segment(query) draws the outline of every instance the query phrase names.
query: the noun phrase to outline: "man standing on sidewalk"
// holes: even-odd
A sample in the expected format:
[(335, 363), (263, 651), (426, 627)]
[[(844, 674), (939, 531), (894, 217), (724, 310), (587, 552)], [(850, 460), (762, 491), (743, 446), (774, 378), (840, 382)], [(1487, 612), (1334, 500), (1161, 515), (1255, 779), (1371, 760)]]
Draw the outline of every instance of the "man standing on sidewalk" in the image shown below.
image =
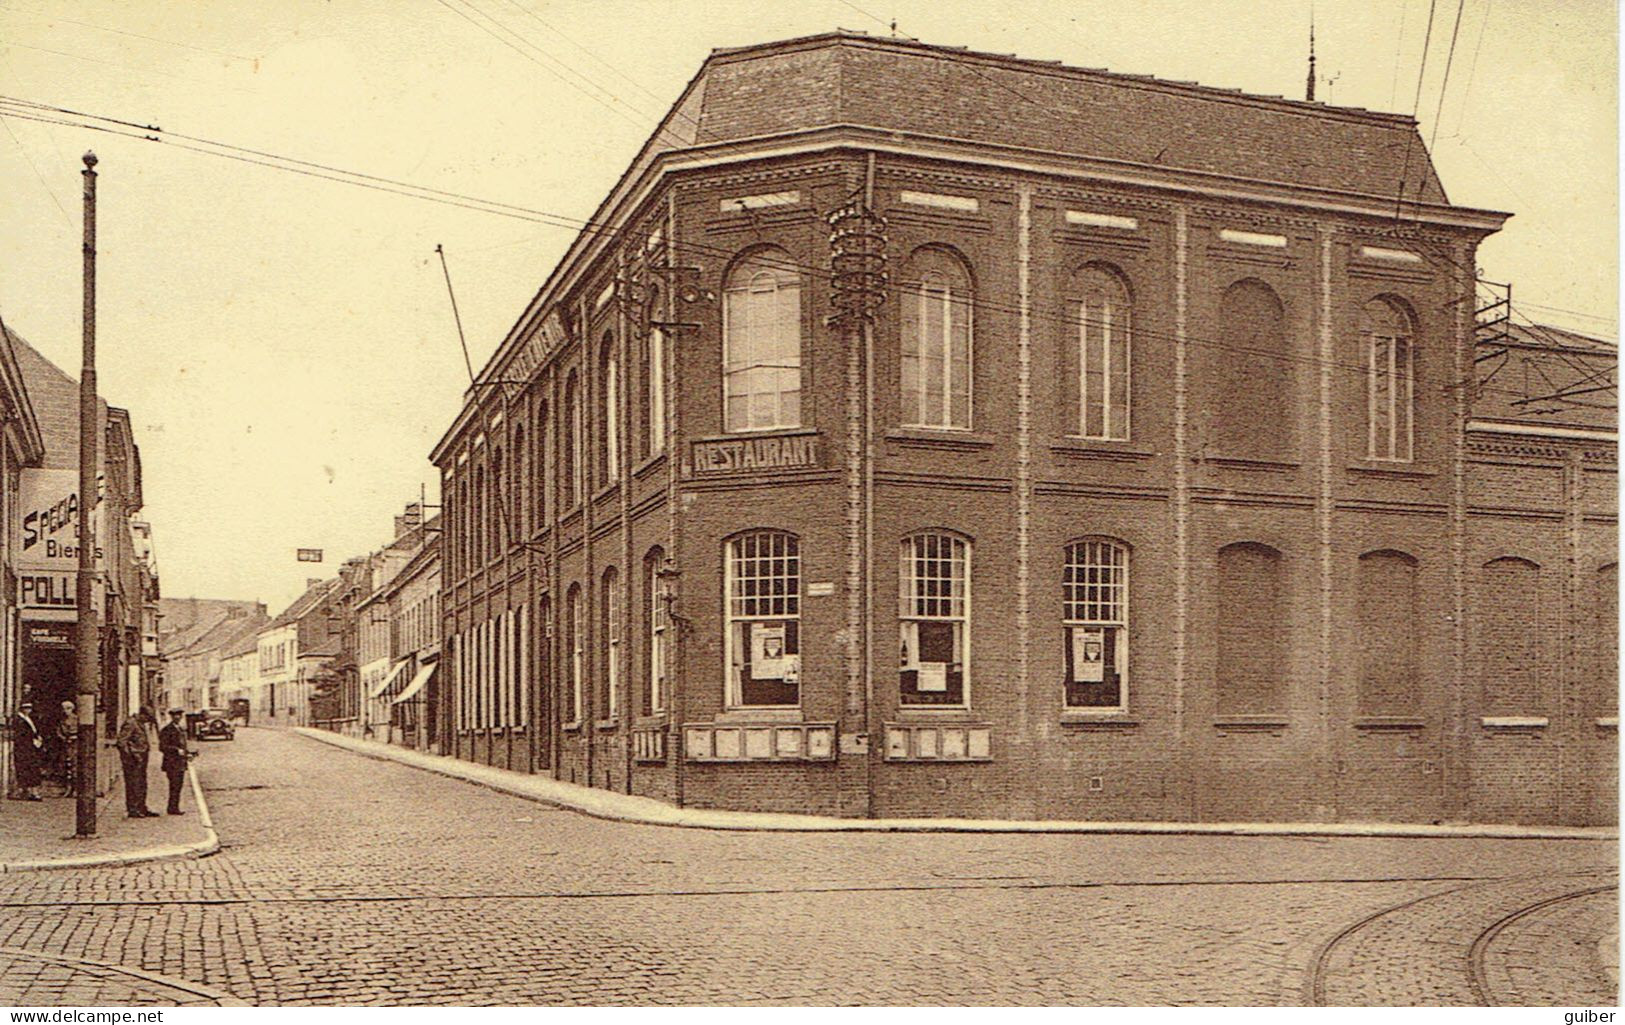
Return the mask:
[(180, 796), (189, 757), (185, 733), (182, 723), (184, 709), (174, 708), (169, 711), (170, 721), (159, 731), (159, 745), (162, 757), (161, 767), (168, 778), (168, 815), (184, 815), (180, 807)]
[(158, 815), (147, 807), (148, 765), (150, 742), (147, 731), (153, 720), (152, 711), (144, 707), (126, 718), (118, 732), (116, 743), (119, 751), (124, 781), (127, 813), (128, 817), (152, 817)]
[(38, 727), (32, 717), (33, 703), (24, 700), (18, 705), (10, 723), (16, 791), (13, 796), (17, 799), (33, 801), (41, 800), (38, 790), (40, 785), (44, 743)]

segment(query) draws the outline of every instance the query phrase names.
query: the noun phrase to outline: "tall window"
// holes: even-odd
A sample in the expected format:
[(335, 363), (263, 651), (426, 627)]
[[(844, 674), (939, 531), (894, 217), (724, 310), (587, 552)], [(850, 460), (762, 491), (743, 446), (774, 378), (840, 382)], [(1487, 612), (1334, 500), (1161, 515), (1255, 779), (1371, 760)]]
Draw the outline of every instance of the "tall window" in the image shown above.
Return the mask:
[(520, 424), (515, 427), (511, 448), (513, 465), (512, 476), (509, 486), (512, 528), (518, 541), (528, 539), (530, 535), (530, 507), (527, 499), (531, 490), (529, 454), (524, 426)]
[(647, 404), (648, 443), (645, 451), (651, 455), (664, 450), (666, 423), (665, 398), (665, 352), (666, 344), (664, 332), (661, 328), (650, 328), (648, 338), (648, 379), (646, 392)]
[(1082, 540), (1066, 546), (1063, 579), (1063, 616), (1065, 683), (1065, 704), (1071, 708), (1125, 709), (1128, 659), (1127, 623), (1128, 611), (1128, 551), (1124, 546), (1109, 540)]
[(487, 500), (487, 482), (485, 469), (483, 465), (476, 468), (474, 474), (474, 491), (476, 507), (473, 512), (474, 518), (474, 527), (473, 570), (482, 566), (486, 558), (486, 543), (489, 526), (489, 517), (491, 513)]
[(1356, 710), (1362, 715), (1391, 715), (1413, 713), (1420, 708), (1418, 565), (1413, 557), (1396, 551), (1375, 551), (1360, 556), (1357, 569), (1357, 592), (1361, 664)]
[(1254, 278), (1232, 284), (1223, 295), (1220, 311), (1221, 344), (1210, 354), (1220, 398), (1211, 413), (1214, 455), (1267, 460), (1283, 460), (1291, 457), (1291, 414), (1295, 407), (1292, 371), (1284, 308), (1273, 290)]
[(901, 549), (900, 586), (900, 698), (902, 705), (967, 705), (968, 622), (969, 612), (969, 546), (961, 538), (941, 533), (923, 533), (904, 539)]
[(569, 659), (569, 702), (570, 722), (580, 724), (584, 716), (583, 672), (584, 668), (584, 627), (580, 585), (572, 585), (566, 595), (565, 626), (566, 633), (565, 644)]
[(507, 508), (504, 453), (499, 445), (492, 452), (489, 482), (490, 488), (486, 503), (488, 540), (487, 545), (488, 558), (499, 558), (504, 552), (509, 528), (507, 517)]
[(911, 257), (900, 293), (902, 422), (911, 426), (967, 429), (971, 426), (972, 300), (968, 273), (957, 259), (940, 250), (924, 249)]
[(467, 573), (470, 562), (469, 554), (470, 532), (468, 528), (469, 516), (469, 489), (465, 471), (460, 473), (456, 487), (458, 499), (455, 520), (457, 527), (457, 543), (452, 547), (457, 575), (463, 575)]
[(600, 603), (603, 616), (601, 626), (604, 648), (603, 691), (597, 712), (601, 719), (613, 719), (618, 711), (618, 693), (620, 685), (622, 652), (619, 590), (617, 569), (610, 567), (604, 571), (602, 578), (602, 595)]
[(1073, 332), (1069, 389), (1076, 400), (1072, 407), (1076, 435), (1092, 439), (1126, 440), (1130, 437), (1131, 304), (1126, 286), (1115, 271), (1100, 265), (1090, 265), (1079, 271), (1074, 280), (1070, 311)]
[(612, 333), (606, 332), (601, 340), (600, 393), (599, 413), (602, 419), (602, 426), (598, 433), (599, 442), (598, 463), (601, 486), (619, 479), (620, 390), (619, 363), (614, 350), (615, 342)]
[(789, 255), (777, 249), (762, 251), (738, 264), (730, 273), (725, 291), (724, 318), (724, 381), (725, 427), (729, 432), (800, 426), (801, 420), (801, 313), (799, 275), (791, 268)]
[(1601, 567), (1595, 574), (1591, 604), (1595, 621), (1593, 631), (1594, 658), (1589, 706), (1593, 716), (1618, 715), (1619, 636), (1618, 567), (1615, 563)]
[(645, 557), (643, 565), (643, 600), (649, 626), (643, 710), (646, 715), (664, 711), (666, 696), (666, 654), (668, 623), (668, 610), (663, 599), (659, 575), (664, 563), (664, 550), (655, 546)]
[(532, 485), (535, 489), (536, 527), (541, 528), (550, 522), (550, 499), (553, 476), (553, 463), (548, 457), (548, 439), (551, 429), (548, 402), (538, 404), (535, 425), (533, 464), (536, 468)]
[(578, 376), (573, 370), (568, 374), (564, 387), (563, 406), (560, 430), (563, 436), (560, 440), (558, 458), (561, 464), (559, 476), (561, 504), (566, 510), (572, 509), (580, 503), (583, 489), (581, 447), (581, 414)]
[(1235, 543), (1220, 550), (1218, 557), (1217, 711), (1222, 715), (1284, 712), (1287, 635), (1281, 554), (1273, 548), (1257, 543)]
[(1412, 419), (1414, 396), (1412, 325), (1408, 313), (1394, 302), (1378, 298), (1364, 307), (1363, 332), (1366, 348), (1368, 431), (1368, 456), (1374, 460), (1410, 461), (1413, 449), (1413, 426)]
[(777, 531), (756, 531), (736, 538), (728, 544), (727, 609), (729, 704), (740, 706), (793, 706), (799, 704), (799, 614), (800, 580), (799, 539), (794, 535)]

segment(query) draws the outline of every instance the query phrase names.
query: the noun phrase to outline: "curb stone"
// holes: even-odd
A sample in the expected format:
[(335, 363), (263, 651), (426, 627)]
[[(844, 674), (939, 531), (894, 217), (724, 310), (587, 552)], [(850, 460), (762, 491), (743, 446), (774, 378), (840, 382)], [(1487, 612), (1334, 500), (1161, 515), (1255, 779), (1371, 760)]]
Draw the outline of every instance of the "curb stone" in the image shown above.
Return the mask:
[(1431, 838), (1618, 840), (1618, 830), (1600, 827), (1529, 827), (1514, 825), (1433, 825), (1398, 823), (1222, 823), (927, 819), (847, 819), (801, 814), (775, 814), (675, 807), (657, 799), (620, 794), (402, 748), (306, 727), (292, 727), (291, 732), (376, 760), (391, 761), (442, 776), (474, 784), (516, 797), (610, 821), (713, 830), (781, 832), (999, 833), (1040, 834), (1129, 834)]
[(127, 866), (142, 863), (159, 861), (203, 858), (218, 852), (221, 845), (193, 766), (188, 764), (187, 773), (194, 799), (205, 834), (202, 840), (189, 844), (171, 844), (96, 855), (87, 855), (57, 859), (33, 859), (14, 861), (0, 864), (0, 874), (9, 873)]

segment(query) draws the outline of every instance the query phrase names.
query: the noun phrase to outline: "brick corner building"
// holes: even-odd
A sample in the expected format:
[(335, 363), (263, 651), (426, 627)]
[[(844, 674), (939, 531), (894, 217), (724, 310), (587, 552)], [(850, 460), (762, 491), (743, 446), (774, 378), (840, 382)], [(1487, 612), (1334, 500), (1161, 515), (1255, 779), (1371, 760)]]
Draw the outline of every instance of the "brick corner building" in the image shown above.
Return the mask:
[[(713, 53), (512, 328), (431, 456), (442, 472), (444, 679), (436, 742), (444, 753), (690, 805), (842, 815), (1195, 820), (1613, 821), (1617, 785), (1615, 416), (1535, 417), (1495, 387), (1476, 388), (1475, 250), (1506, 216), (1449, 203), (1412, 119), (842, 32)], [(1569, 374), (1613, 354), (1602, 342), (1529, 333), (1496, 351), (1509, 360), (1559, 345)]]

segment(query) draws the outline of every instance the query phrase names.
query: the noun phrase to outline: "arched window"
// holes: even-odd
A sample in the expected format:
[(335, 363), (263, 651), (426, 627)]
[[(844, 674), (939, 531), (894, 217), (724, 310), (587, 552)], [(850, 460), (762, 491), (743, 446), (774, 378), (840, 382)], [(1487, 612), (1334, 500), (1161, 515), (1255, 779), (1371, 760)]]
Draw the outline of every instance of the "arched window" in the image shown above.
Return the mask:
[(552, 430), (548, 402), (538, 404), (535, 422), (533, 465), (536, 469), (533, 482), (536, 517), (535, 529), (539, 529), (549, 524), (551, 520), (552, 489), (554, 480), (553, 463), (548, 454), (548, 440)]
[(1254, 278), (1234, 283), (1222, 296), (1220, 315), (1221, 343), (1212, 354), (1219, 400), (1212, 411), (1214, 455), (1280, 461), (1291, 456), (1291, 416), (1296, 407), (1284, 308), (1273, 290)]
[(601, 678), (603, 687), (596, 714), (603, 720), (613, 720), (618, 710), (622, 660), (622, 631), (618, 572), (613, 566), (603, 572), (600, 605), (602, 616), (600, 627), (603, 646), (603, 674)]
[(1070, 433), (1089, 439), (1127, 440), (1130, 436), (1132, 334), (1132, 301), (1122, 277), (1113, 269), (1096, 263), (1082, 268), (1074, 278), (1068, 304), (1072, 336), (1068, 354), (1070, 363), (1066, 383), (1073, 426)]
[(787, 253), (776, 249), (760, 251), (736, 265), (728, 275), (724, 303), (724, 428), (730, 432), (801, 426), (801, 329), (800, 281)]
[(1413, 324), (1409, 313), (1398, 304), (1386, 299), (1378, 299), (1366, 304), (1363, 313), (1362, 337), (1365, 341), (1367, 374), (1368, 457), (1379, 460), (1408, 461), (1412, 458), (1414, 385), (1413, 366)]
[(460, 474), (456, 485), (457, 505), (454, 518), (457, 529), (456, 544), (451, 548), (454, 558), (454, 564), (457, 576), (466, 575), (470, 561), (469, 553), (470, 533), (468, 528), (469, 518), (469, 487), (465, 472)]
[(1226, 546), (1218, 554), (1217, 625), (1217, 711), (1222, 715), (1283, 712), (1286, 708), (1286, 660), (1288, 637), (1282, 556), (1277, 550), (1257, 543), (1239, 543)]
[(615, 350), (615, 343), (612, 333), (606, 331), (601, 340), (599, 384), (600, 399), (598, 411), (601, 421), (598, 437), (598, 453), (599, 485), (603, 486), (619, 479), (620, 398), (619, 362)]
[(652, 327), (648, 334), (647, 386), (644, 393), (647, 398), (647, 439), (644, 453), (651, 455), (664, 451), (666, 426), (665, 369), (666, 338), (663, 328)]
[(530, 532), (530, 504), (527, 499), (531, 491), (529, 452), (524, 424), (515, 426), (511, 447), (513, 464), (512, 479), (508, 485), (511, 513), (511, 527), (517, 541), (529, 540)]
[(564, 625), (565, 634), (564, 645), (569, 661), (567, 704), (568, 724), (579, 725), (584, 718), (584, 692), (583, 688), (584, 660), (584, 625), (580, 584), (573, 584), (566, 593)]
[(1358, 714), (1370, 716), (1411, 714), (1421, 709), (1419, 651), (1418, 563), (1413, 557), (1396, 551), (1374, 551), (1360, 556), (1357, 569), (1357, 589), (1359, 644), (1361, 662), (1357, 701)]
[(1128, 672), (1128, 549), (1120, 543), (1103, 539), (1085, 539), (1066, 545), (1062, 587), (1065, 706), (1101, 710), (1125, 710)]
[(488, 503), (486, 468), (482, 465), (475, 468), (473, 490), (475, 501), (473, 532), (474, 538), (472, 570), (476, 570), (483, 566), (486, 557), (489, 520), (492, 511)]
[(663, 549), (657, 546), (649, 551), (643, 561), (642, 585), (643, 589), (642, 599), (648, 626), (648, 640), (642, 698), (642, 713), (652, 714), (664, 711), (666, 698), (666, 656), (669, 613), (662, 592), (660, 574), (665, 558)]
[(510, 527), (508, 522), (504, 457), (503, 449), (498, 445), (492, 450), (489, 480), (490, 490), (486, 498), (487, 557), (494, 560), (504, 554)]
[(928, 532), (907, 537), (902, 541), (899, 588), (900, 604), (900, 702), (905, 705), (968, 706), (968, 632), (970, 608), (970, 548), (966, 541), (948, 533)]
[(961, 261), (944, 251), (930, 248), (917, 251), (907, 264), (900, 292), (901, 357), (900, 368), (902, 422), (909, 426), (964, 429), (971, 427), (972, 369), (972, 295), (969, 275)]
[(799, 630), (800, 566), (798, 537), (787, 532), (764, 530), (743, 534), (727, 543), (726, 631), (728, 702), (731, 706), (794, 706), (799, 704)]
[(1544, 611), (1540, 593), (1540, 567), (1532, 561), (1514, 557), (1500, 557), (1486, 563), (1479, 572), (1479, 593), (1471, 606), (1478, 624), (1473, 632), (1474, 664), (1483, 695), (1483, 715), (1539, 715), (1548, 713), (1545, 682), (1549, 669), (1545, 661)]
[(581, 413), (578, 377), (573, 369), (566, 377), (563, 395), (563, 405), (560, 429), (562, 434), (559, 447), (558, 460), (560, 464), (559, 480), (560, 492), (560, 503), (564, 510), (573, 509), (580, 503), (583, 489), (581, 447)]

